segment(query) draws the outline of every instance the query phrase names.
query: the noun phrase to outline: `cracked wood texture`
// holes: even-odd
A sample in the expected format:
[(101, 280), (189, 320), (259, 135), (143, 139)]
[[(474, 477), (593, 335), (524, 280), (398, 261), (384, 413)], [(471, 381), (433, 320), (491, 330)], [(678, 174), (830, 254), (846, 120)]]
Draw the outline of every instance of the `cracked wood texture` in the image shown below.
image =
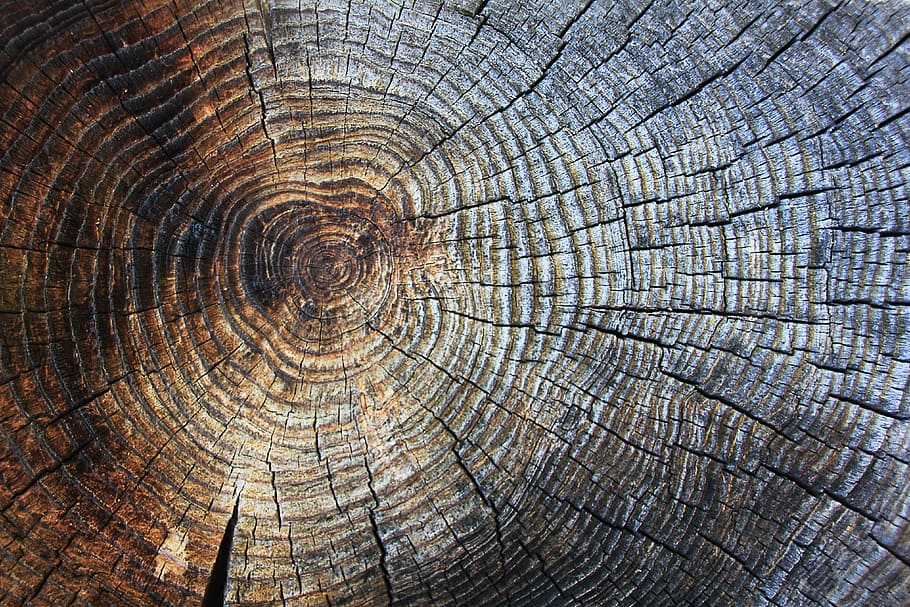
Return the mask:
[(18, 605), (517, 605), (910, 605), (910, 263), (910, 110), (910, 7), (903, 2), (598, 0), (580, 2), (269, 0), (15, 1), (0, 6), (0, 606)]

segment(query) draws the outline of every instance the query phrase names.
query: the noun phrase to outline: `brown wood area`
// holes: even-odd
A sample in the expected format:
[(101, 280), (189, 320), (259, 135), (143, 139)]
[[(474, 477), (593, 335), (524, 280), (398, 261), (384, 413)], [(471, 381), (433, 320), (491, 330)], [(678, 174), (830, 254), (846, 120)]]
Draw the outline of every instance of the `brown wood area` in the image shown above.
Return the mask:
[(905, 0), (520, 0), (8, 0), (0, 9), (0, 606), (290, 606), (910, 606), (910, 6)]

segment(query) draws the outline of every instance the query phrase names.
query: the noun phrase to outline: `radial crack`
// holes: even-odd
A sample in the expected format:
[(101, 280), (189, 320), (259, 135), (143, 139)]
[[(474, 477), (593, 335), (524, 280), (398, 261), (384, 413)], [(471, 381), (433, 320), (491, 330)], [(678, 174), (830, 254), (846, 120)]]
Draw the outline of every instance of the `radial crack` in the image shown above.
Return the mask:
[(373, 485), (373, 475), (365, 456), (364, 463), (368, 476), (368, 488), (372, 497), (374, 502), (374, 506), (368, 508), (369, 518), (372, 532), (380, 552), (379, 557), (379, 567), (380, 567), (389, 605), (394, 604), (394, 597), (390, 574), (387, 566), (388, 550), (381, 536), (375, 516), (375, 511), (379, 506), (379, 499), (377, 494)]
[(226, 589), (231, 550), (233, 543), (236, 523), (238, 518), (239, 500), (238, 495), (232, 514), (227, 523), (202, 601), (202, 607), (223, 607)]

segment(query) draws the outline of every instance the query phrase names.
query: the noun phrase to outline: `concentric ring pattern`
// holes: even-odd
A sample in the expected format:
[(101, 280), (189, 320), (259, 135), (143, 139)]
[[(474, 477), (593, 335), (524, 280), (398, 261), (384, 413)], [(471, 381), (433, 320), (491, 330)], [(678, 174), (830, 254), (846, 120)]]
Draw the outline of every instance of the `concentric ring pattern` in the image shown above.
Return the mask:
[(910, 279), (908, 9), (902, 2), (444, 2), (89, 0), (82, 2), (7, 2), (0, 9), (0, 278), (0, 605), (200, 605), (253, 605), (893, 605), (910, 603), (910, 397)]

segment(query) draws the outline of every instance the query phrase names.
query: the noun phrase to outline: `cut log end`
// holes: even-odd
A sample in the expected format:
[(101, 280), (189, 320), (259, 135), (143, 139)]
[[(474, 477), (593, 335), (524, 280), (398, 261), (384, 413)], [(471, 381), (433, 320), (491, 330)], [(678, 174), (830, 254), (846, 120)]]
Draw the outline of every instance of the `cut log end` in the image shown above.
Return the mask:
[(816, 3), (530, 2), (148, 1), (12, 4), (0, 13), (0, 480), (0, 605), (648, 605), (910, 605), (910, 352), (909, 85), (910, 9), (899, 3)]

